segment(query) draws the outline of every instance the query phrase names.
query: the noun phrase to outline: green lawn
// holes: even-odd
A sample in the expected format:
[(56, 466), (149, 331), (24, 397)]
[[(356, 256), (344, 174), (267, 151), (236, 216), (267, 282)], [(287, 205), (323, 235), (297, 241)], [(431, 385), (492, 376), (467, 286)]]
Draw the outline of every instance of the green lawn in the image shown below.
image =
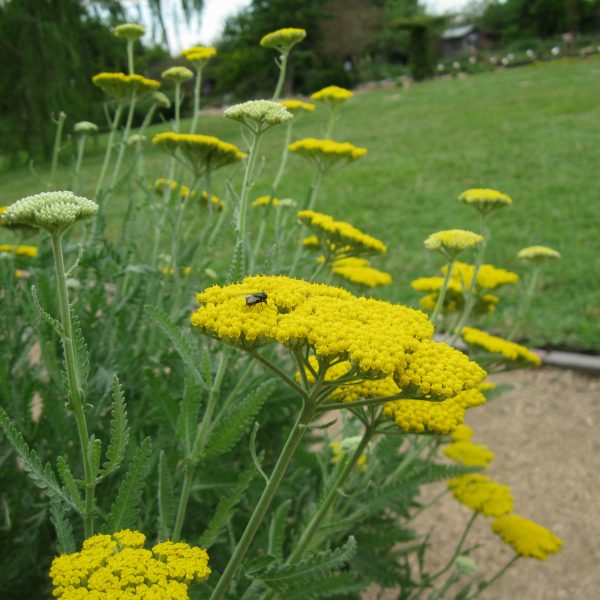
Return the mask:
[[(391, 252), (379, 265), (393, 273), (394, 284), (377, 295), (416, 305), (417, 297), (408, 284), (413, 278), (434, 273), (441, 261), (423, 250), (423, 240), (430, 232), (447, 228), (475, 228), (478, 221), (473, 211), (454, 200), (459, 193), (469, 187), (492, 187), (513, 196), (514, 205), (494, 215), (488, 260), (499, 266), (524, 272), (514, 255), (525, 245), (544, 244), (559, 250), (564, 258), (546, 269), (543, 293), (535, 302), (535, 312), (528, 321), (526, 333), (531, 343), (600, 351), (600, 198), (597, 190), (600, 161), (600, 59), (557, 62), (460, 79), (432, 81), (403, 89), (389, 89), (359, 93), (344, 107), (333, 137), (367, 147), (369, 155), (326, 179), (317, 206), (318, 210), (348, 221), (388, 243)], [(28, 169), (0, 174), (0, 205), (45, 188)], [(266, 135), (263, 147), (267, 162), (253, 192), (257, 196), (268, 192), (284, 132), (273, 130)], [(292, 156), (281, 190), (284, 196), (303, 199), (311, 171), (300, 158)], [(242, 144), (238, 125), (220, 116), (203, 116), (200, 131)], [(322, 108), (295, 125), (295, 138), (320, 135), (325, 112)], [(147, 157), (148, 171), (164, 177), (164, 157), (151, 148)], [(101, 148), (88, 159), (84, 173), (93, 189), (93, 174), (100, 168)], [(220, 192), (228, 172), (215, 178), (215, 193)], [(60, 175), (66, 187), (68, 178), (66, 169)], [(239, 186), (239, 171), (233, 173), (234, 184)], [(493, 326), (501, 332), (502, 323)]]

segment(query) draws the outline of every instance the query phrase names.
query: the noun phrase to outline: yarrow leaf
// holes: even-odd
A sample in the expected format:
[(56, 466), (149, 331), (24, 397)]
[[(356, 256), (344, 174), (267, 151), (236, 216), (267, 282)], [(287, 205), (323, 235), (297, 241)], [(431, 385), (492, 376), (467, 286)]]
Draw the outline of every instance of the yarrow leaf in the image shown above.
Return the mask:
[(200, 537), (199, 544), (203, 547), (209, 549), (218, 537), (221, 531), (233, 516), (235, 507), (239, 503), (257, 472), (253, 464), (248, 469), (241, 474), (236, 485), (230, 493), (222, 498), (214, 512), (213, 516), (206, 529)]
[(270, 379), (259, 385), (255, 390), (250, 392), (236, 407), (225, 415), (222, 415), (220, 420), (214, 429), (208, 441), (205, 453), (205, 458), (214, 458), (232, 449), (241, 438), (246, 428), (258, 413), (265, 402), (275, 388), (276, 380)]
[(75, 552), (75, 545), (72, 528), (65, 511), (63, 503), (56, 499), (52, 499), (50, 505), (50, 517), (55, 529), (57, 536), (57, 548), (60, 554), (67, 554)]
[(42, 307), (38, 297), (37, 291), (35, 286), (31, 286), (31, 290), (32, 300), (35, 307), (39, 314), (45, 321), (51, 325), (58, 335), (63, 336), (63, 331), (62, 324), (58, 320), (53, 317)]
[(275, 556), (277, 559), (282, 560), (284, 553), (285, 529), (286, 520), (288, 516), (292, 503), (291, 499), (286, 499), (277, 509), (274, 514), (269, 527), (268, 544), (268, 554)]
[(123, 391), (121, 385), (117, 376), (115, 375), (112, 382), (112, 403), (111, 414), (110, 441), (106, 453), (106, 460), (103, 466), (102, 477), (106, 477), (116, 471), (119, 467), (124, 458), (129, 438), (129, 431), (126, 405)]
[(290, 584), (284, 584), (280, 583), (273, 585), (286, 600), (319, 600), (330, 597), (343, 598), (354, 597), (354, 594), (358, 593), (365, 589), (369, 584), (368, 580), (362, 579), (353, 572), (337, 572), (321, 579), (316, 579), (305, 581), (300, 585), (298, 583)]
[(194, 378), (186, 373), (184, 391), (177, 423), (177, 435), (184, 450), (186, 459), (192, 456), (191, 455), (198, 422), (198, 418), (202, 397), (202, 392), (201, 388), (196, 382)]
[(150, 468), (151, 458), (151, 445), (150, 438), (145, 438), (132, 459), (127, 474), (121, 483), (115, 500), (113, 504), (104, 529), (108, 532), (114, 532), (128, 528), (134, 528), (139, 514), (142, 495)]
[(207, 391), (208, 387), (197, 365), (201, 363), (199, 353), (193, 344), (187, 337), (175, 324), (166, 313), (157, 306), (145, 305), (145, 310), (159, 327), (164, 334), (168, 337), (197, 382)]
[(78, 386), (82, 393), (87, 389), (87, 385), (90, 367), (87, 345), (82, 333), (79, 320), (74, 309), (71, 309), (71, 315), (73, 338), (73, 342), (75, 357), (75, 362), (76, 374)]
[(62, 488), (58, 482), (50, 464), (43, 465), (39, 457), (35, 451), (28, 446), (24, 439), (22, 434), (17, 430), (5, 411), (0, 406), (0, 427), (7, 439), (23, 462), (23, 466), (31, 478), (38, 487), (46, 491), (51, 497), (63, 502), (77, 510), (77, 508), (71, 499), (69, 494)]
[(57, 465), (58, 471), (63, 483), (79, 513), (81, 514), (85, 511), (85, 506), (80, 494), (78, 485), (66, 460), (60, 455), (57, 460)]

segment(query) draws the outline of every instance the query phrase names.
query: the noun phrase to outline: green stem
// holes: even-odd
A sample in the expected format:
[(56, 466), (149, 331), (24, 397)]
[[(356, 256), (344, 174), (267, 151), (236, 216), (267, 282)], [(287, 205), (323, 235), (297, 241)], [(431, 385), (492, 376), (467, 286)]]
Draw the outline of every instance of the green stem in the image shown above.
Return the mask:
[(532, 300), (535, 295), (540, 273), (540, 269), (537, 265), (531, 274), (530, 280), (526, 290), (522, 297), (519, 309), (518, 314), (507, 338), (510, 342), (513, 340), (520, 327), (525, 321)]
[(77, 141), (77, 156), (73, 176), (73, 187), (75, 192), (79, 188), (80, 174), (83, 157), (84, 156), (85, 144), (86, 135), (82, 133)]
[(59, 112), (57, 126), (54, 143), (51, 167), (50, 180), (50, 189), (54, 187), (55, 178), (61, 146), (63, 129), (66, 118), (66, 114), (63, 111)]
[(337, 105), (331, 105), (327, 124), (325, 132), (325, 138), (330, 139), (332, 135), (333, 129), (335, 123), (337, 110)]
[(284, 148), (282, 153), (280, 162), (279, 167), (272, 185), (272, 191), (271, 195), (273, 198), (276, 194), (285, 170), (289, 153), (288, 147), (289, 147), (291, 140), (294, 120), (290, 120), (287, 124), (284, 142)]
[(175, 133), (179, 133), (180, 129), (180, 116), (181, 94), (181, 82), (176, 82), (175, 85), (175, 125), (174, 129)]
[(279, 70), (279, 75), (275, 90), (272, 99), (274, 102), (280, 98), (283, 87), (285, 81), (289, 51), (283, 53), (280, 55)]
[(194, 91), (194, 111), (190, 131), (191, 134), (195, 134), (200, 111), (201, 82), (202, 82), (202, 68), (197, 68)]
[(462, 329), (470, 316), (475, 304), (477, 298), (475, 291), (477, 279), (484, 257), (488, 241), (489, 234), (486, 222), (486, 214), (483, 212), (481, 219), (481, 233), (484, 238), (479, 248), (477, 255), (472, 278), (468, 289), (465, 296), (465, 307), (452, 336), (449, 342), (450, 345), (454, 345), (461, 333)]
[(120, 122), (124, 106), (121, 102), (117, 106), (111, 126), (108, 140), (103, 163), (98, 181), (95, 189), (94, 196), (97, 198), (102, 186), (111, 157), (113, 146), (114, 136)]
[(469, 532), (477, 517), (479, 513), (475, 512), (474, 511), (466, 526), (454, 552), (452, 556), (446, 565), (440, 570), (435, 573), (429, 578), (429, 583), (435, 580), (448, 571), (454, 564), (456, 559), (460, 553)]
[(134, 54), (133, 50), (134, 48), (135, 40), (128, 39), (127, 44), (128, 70), (130, 75), (134, 75)]
[(303, 408), (292, 429), (265, 488), (231, 557), (229, 562), (211, 596), (209, 600), (220, 600), (225, 594), (243, 559), (280, 485), (295, 451), (299, 445), (314, 413), (314, 408), (311, 402), (303, 403)]
[(455, 259), (451, 259), (448, 265), (446, 273), (443, 283), (442, 287), (440, 290), (434, 310), (430, 318), (431, 321), (434, 326), (438, 316), (443, 306), (444, 301), (445, 297), (451, 278), (453, 267), (454, 267)]
[(63, 331), (61, 336), (64, 350), (65, 362), (71, 407), (73, 411), (77, 426), (83, 465), (85, 482), (85, 511), (83, 515), (84, 525), (84, 534), (87, 539), (94, 533), (94, 505), (95, 475), (92, 471), (92, 467), (88, 451), (89, 436), (85, 414), (80, 383), (77, 378), (76, 361), (71, 317), (61, 240), (62, 233), (52, 233), (52, 243), (62, 325)]
[(255, 358), (264, 365), (271, 370), (279, 377), (290, 387), (295, 390), (298, 394), (304, 398), (306, 398), (306, 391), (290, 378), (278, 367), (273, 363), (257, 351), (255, 350), (247, 350), (248, 353)]
[(131, 97), (129, 109), (124, 130), (122, 137), (120, 146), (111, 181), (111, 188), (114, 188), (118, 178), (128, 139), (132, 124), (136, 102), (136, 95), (134, 91)]
[(515, 555), (487, 582), (481, 585), (474, 595), (468, 597), (466, 600), (473, 600), (481, 595), (481, 593), (492, 585), (506, 573), (520, 557), (519, 555)]

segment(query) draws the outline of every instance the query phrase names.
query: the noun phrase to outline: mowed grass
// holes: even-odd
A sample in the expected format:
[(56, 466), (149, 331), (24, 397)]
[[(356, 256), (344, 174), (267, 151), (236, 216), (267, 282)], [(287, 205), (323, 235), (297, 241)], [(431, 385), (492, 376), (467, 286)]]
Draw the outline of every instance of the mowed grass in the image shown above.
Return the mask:
[[(600, 130), (600, 59), (548, 63), (460, 79), (437, 80), (402, 89), (383, 89), (359, 93), (342, 108), (333, 138), (368, 147), (368, 156), (326, 178), (316, 209), (351, 223), (388, 243), (389, 254), (375, 263), (393, 274), (394, 284), (377, 292), (377, 296), (417, 305), (418, 296), (409, 285), (415, 277), (437, 274), (441, 259), (423, 249), (423, 240), (436, 229), (478, 227), (476, 211), (455, 201), (460, 192), (471, 187), (492, 187), (512, 196), (515, 204), (494, 214), (487, 262), (524, 274), (528, 270), (515, 257), (521, 247), (536, 244), (549, 245), (562, 253), (562, 260), (546, 267), (541, 293), (535, 301), (523, 335), (533, 345), (600, 351)], [(7, 204), (21, 196), (43, 190), (45, 186), (27, 169), (0, 174), (0, 204)], [(303, 202), (312, 173), (311, 167), (299, 158), (291, 155), (279, 195)], [(252, 193), (255, 197), (269, 192), (283, 138), (281, 128), (268, 132), (261, 146), (267, 161)], [(199, 132), (218, 136), (243, 146), (238, 125), (218, 115), (203, 116)], [(304, 117), (295, 125), (294, 139), (321, 135), (326, 112), (323, 107)], [(102, 157), (102, 138), (95, 152), (88, 157), (83, 178), (87, 183), (83, 191), (91, 194)], [(167, 160), (150, 145), (146, 160), (147, 171), (154, 176), (166, 176)], [(507, 309), (489, 324), (499, 333), (504, 332), (517, 294), (505, 290)], [(241, 174), (239, 168), (216, 174), (214, 192), (223, 195), (226, 176), (239, 188)], [(67, 167), (60, 172), (61, 186), (68, 185)], [(110, 202), (117, 215), (120, 204), (117, 194)], [(167, 128), (164, 124), (152, 127), (150, 134)]]

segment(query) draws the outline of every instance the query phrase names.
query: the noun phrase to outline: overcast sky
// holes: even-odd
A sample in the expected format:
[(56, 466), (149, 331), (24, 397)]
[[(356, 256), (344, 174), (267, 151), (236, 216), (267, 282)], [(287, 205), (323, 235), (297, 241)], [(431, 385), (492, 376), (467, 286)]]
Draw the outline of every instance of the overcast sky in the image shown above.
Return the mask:
[[(225, 19), (242, 8), (250, 4), (250, 0), (205, 0), (205, 6), (199, 28), (197, 23), (185, 23), (178, 9), (179, 2), (165, 3), (167, 7), (174, 6), (174, 14), (165, 15), (171, 44), (175, 46), (170, 50), (177, 51), (198, 43), (209, 45), (215, 42), (221, 32)], [(432, 13), (442, 13), (453, 10), (457, 10), (467, 4), (467, 0), (424, 0), (425, 4)], [(141, 12), (147, 12), (143, 8)]]

